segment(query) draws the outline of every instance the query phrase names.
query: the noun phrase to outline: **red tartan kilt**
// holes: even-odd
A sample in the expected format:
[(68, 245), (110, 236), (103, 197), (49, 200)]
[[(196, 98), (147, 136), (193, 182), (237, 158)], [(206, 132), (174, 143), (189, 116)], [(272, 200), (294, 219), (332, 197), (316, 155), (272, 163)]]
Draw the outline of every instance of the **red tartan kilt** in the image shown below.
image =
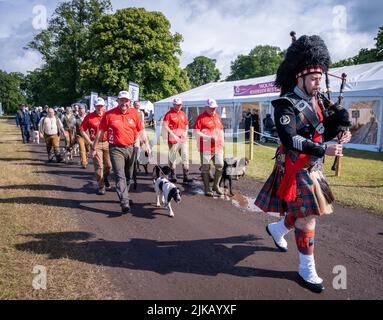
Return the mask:
[(277, 212), (284, 216), (285, 213), (294, 213), (298, 219), (312, 215), (321, 215), (317, 200), (315, 195), (312, 181), (307, 170), (303, 169), (297, 173), (297, 197), (296, 201), (288, 202), (283, 201), (277, 195), (277, 191), (279, 187), (282, 176), (278, 166), (276, 165), (258, 195), (255, 201), (255, 205), (265, 212)]
[(267, 212), (278, 212), (282, 215), (284, 211), (283, 201), (276, 195), (282, 176), (279, 170), (278, 166), (274, 166), (274, 168), (271, 174), (260, 191), (255, 201), (255, 205), (259, 207), (262, 211)]

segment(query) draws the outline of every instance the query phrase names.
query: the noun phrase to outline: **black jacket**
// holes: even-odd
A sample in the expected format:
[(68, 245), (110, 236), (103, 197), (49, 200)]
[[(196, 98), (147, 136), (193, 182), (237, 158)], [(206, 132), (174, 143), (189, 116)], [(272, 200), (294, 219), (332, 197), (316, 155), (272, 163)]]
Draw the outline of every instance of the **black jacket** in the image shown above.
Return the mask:
[(326, 111), (322, 112), (324, 117), (323, 121), (324, 131), (322, 138), (322, 142), (314, 142), (313, 139), (315, 131), (314, 127), (294, 105), (302, 100), (296, 93), (289, 93), (271, 102), (274, 107), (274, 118), (278, 134), (282, 144), (286, 149), (300, 152), (320, 158), (324, 156), (326, 148), (324, 142), (332, 140), (342, 129), (339, 119), (339, 113), (333, 111), (330, 116)]

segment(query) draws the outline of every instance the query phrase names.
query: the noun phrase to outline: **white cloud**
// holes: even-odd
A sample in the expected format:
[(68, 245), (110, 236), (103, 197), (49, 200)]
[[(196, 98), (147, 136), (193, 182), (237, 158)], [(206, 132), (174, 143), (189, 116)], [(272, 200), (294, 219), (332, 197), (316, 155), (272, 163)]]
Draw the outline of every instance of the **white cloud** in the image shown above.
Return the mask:
[(0, 39), (8, 38), (9, 37), (9, 33), (3, 30), (0, 30)]
[[(162, 11), (172, 24), (172, 31), (181, 33), (185, 39), (181, 46), (184, 54), (180, 57), (181, 64), (183, 68), (197, 56), (204, 55), (217, 60), (217, 66), (225, 77), (230, 73), (230, 63), (240, 54), (246, 54), (257, 45), (263, 45), (267, 44), (277, 46), (283, 49), (287, 48), (291, 42), (289, 31), (295, 30), (298, 36), (305, 34), (317, 34), (323, 37), (329, 48), (333, 62), (353, 56), (363, 47), (371, 48), (374, 44), (374, 37), (377, 33), (359, 32), (351, 28), (339, 31), (334, 29), (335, 22), (339, 21), (339, 10), (333, 10), (340, 3), (329, 0), (316, 4), (306, 4), (302, 1), (294, 0), (286, 1), (272, 0), (268, 2), (252, 0), (231, 1), (227, 0), (219, 1), (198, 0), (158, 1), (129, 1), (130, 6), (144, 7), (148, 10)], [(351, 12), (358, 9), (354, 2), (349, 5), (348, 0), (344, 0), (344, 6), (347, 15), (346, 20), (349, 26), (355, 21), (355, 14), (351, 20)], [(127, 1), (116, 0), (112, 2), (116, 8), (126, 7)], [(383, 5), (379, 4), (382, 10)], [(379, 6), (376, 2), (374, 6)]]
[[(323, 0), (319, 3), (305, 2), (297, 0), (282, 1), (278, 0), (271, 0), (267, 2), (258, 0), (155, 0), (112, 0), (113, 9), (118, 9), (130, 6), (143, 7), (150, 11), (158, 11), (163, 12), (170, 22), (172, 32), (178, 32), (183, 35), (184, 41), (181, 45), (183, 53), (180, 59), (183, 68), (197, 56), (204, 55), (217, 60), (217, 66), (226, 78), (230, 71), (230, 63), (240, 54), (246, 54), (257, 45), (266, 44), (277, 46), (283, 49), (287, 48), (291, 41), (288, 32), (295, 30), (298, 36), (304, 34), (317, 34), (323, 37), (327, 44), (334, 61), (354, 56), (362, 48), (370, 48), (374, 46), (374, 41), (379, 25), (371, 25), (371, 21), (381, 21), (377, 17), (383, 10), (383, 4), (382, 0), (360, 2), (353, 0)], [(0, 68), (9, 71), (14, 68), (20, 71), (37, 66), (41, 60), (36, 53), (24, 52), (21, 48), (32, 40), (33, 32), (26, 32), (27, 25), (20, 29), (21, 24), (31, 25), (33, 6), (37, 4), (46, 4), (51, 14), (55, 6), (60, 1), (37, 0), (32, 1), (21, 0), (17, 1), (0, 1)], [(334, 19), (340, 18), (332, 11), (336, 5), (343, 5), (346, 10), (347, 29), (338, 31), (333, 29)], [(361, 11), (368, 19), (362, 18), (358, 15)], [(22, 42), (17, 36), (24, 38)], [(7, 42), (7, 49), (3, 46)]]
[(16, 56), (15, 58), (10, 58), (12, 59), (7, 62), (8, 68), (8, 69), (16, 72), (20, 72), (25, 74), (28, 71), (32, 71), (37, 68), (41, 66), (43, 62), (41, 56), (38, 52), (30, 50), (29, 50), (24, 53), (24, 54)]

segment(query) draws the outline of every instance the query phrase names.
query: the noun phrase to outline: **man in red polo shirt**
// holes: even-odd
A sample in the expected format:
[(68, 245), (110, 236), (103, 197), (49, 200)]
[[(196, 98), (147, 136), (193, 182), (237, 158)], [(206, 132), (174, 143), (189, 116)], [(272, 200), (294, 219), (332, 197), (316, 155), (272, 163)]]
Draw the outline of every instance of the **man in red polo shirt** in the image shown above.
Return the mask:
[(223, 171), (223, 166), (224, 164), (223, 157), (224, 137), (223, 126), (216, 110), (218, 106), (214, 99), (208, 99), (205, 110), (204, 112), (200, 114), (196, 120), (194, 128), (194, 133), (197, 139), (197, 144), (199, 149), (201, 162), (201, 172), (204, 185), (204, 191), (206, 196), (214, 196), (210, 184), (210, 162), (213, 161), (215, 166), (215, 172), (213, 190), (219, 195), (223, 195), (223, 193), (219, 186)]
[[(96, 149), (92, 150), (93, 161), (96, 178), (99, 189), (97, 194), (101, 195), (105, 194), (106, 188), (109, 188), (110, 186), (108, 179), (110, 172), (112, 167), (109, 154), (109, 144), (107, 140), (107, 136), (106, 131), (100, 139)], [(105, 101), (101, 98), (97, 98), (94, 105), (95, 107), (95, 111), (87, 115), (84, 119), (80, 126), (80, 132), (88, 144), (92, 147), (97, 134), (99, 130), (99, 126), (102, 118), (105, 113)], [(89, 134), (88, 136), (87, 131)]]
[(194, 181), (188, 177), (189, 167), (188, 138), (188, 120), (184, 112), (181, 110), (182, 106), (182, 102), (181, 98), (175, 98), (173, 101), (173, 106), (165, 115), (163, 122), (163, 128), (168, 134), (169, 160), (169, 165), (171, 169), (170, 180), (172, 182), (176, 182), (176, 174), (175, 176), (177, 153), (179, 153), (181, 157), (183, 169), (183, 183), (188, 183)]
[(118, 106), (106, 112), (100, 123), (99, 131), (96, 136), (93, 146), (96, 150), (100, 138), (107, 132), (110, 149), (109, 150), (113, 169), (116, 179), (116, 189), (120, 202), (123, 214), (130, 211), (129, 194), (129, 190), (133, 174), (134, 162), (134, 153), (133, 155), (134, 145), (138, 136), (145, 145), (150, 154), (150, 147), (146, 138), (146, 134), (139, 115), (135, 108), (130, 108), (132, 98), (130, 93), (126, 91), (121, 91), (118, 95)]

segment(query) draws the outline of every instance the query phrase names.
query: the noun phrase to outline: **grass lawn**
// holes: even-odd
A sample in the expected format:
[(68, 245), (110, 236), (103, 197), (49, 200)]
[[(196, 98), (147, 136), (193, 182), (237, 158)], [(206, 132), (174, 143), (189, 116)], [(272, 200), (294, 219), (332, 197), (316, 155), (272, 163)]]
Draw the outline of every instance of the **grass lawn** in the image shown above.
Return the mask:
[[(108, 284), (107, 280), (103, 278), (102, 268), (67, 258), (54, 258), (54, 253), (64, 249), (54, 238), (41, 250), (52, 254), (38, 254), (32, 250), (18, 250), (16, 245), (24, 245), (32, 241), (38, 241), (38, 236), (52, 233), (81, 231), (77, 223), (77, 216), (68, 208), (60, 208), (41, 203), (28, 202), (28, 196), (43, 198), (60, 198), (56, 191), (39, 189), (40, 184), (51, 184), (55, 183), (50, 177), (37, 171), (44, 171), (43, 162), (36, 160), (31, 152), (31, 145), (21, 143), (21, 134), (14, 124), (5, 119), (0, 119), (0, 216), (1, 220), (0, 227), (0, 300), (5, 299), (94, 299), (108, 297), (100, 283)], [(36, 274), (31, 273), (36, 265), (46, 266), (47, 276), (47, 289), (35, 290), (31, 284)]]

